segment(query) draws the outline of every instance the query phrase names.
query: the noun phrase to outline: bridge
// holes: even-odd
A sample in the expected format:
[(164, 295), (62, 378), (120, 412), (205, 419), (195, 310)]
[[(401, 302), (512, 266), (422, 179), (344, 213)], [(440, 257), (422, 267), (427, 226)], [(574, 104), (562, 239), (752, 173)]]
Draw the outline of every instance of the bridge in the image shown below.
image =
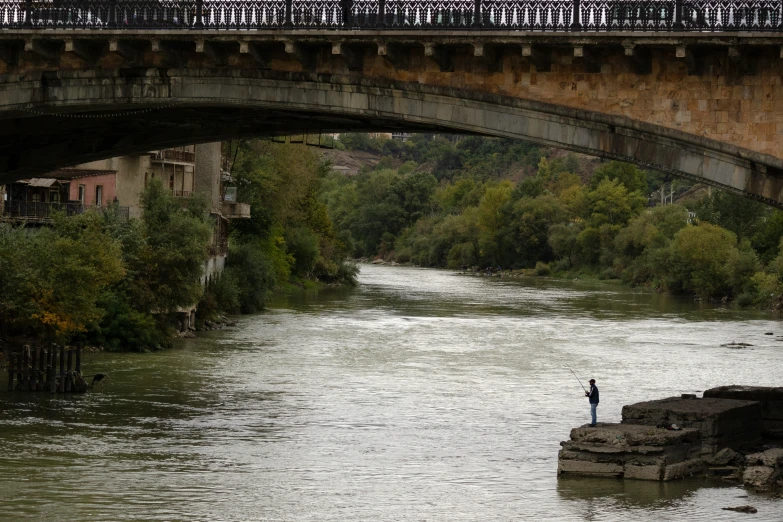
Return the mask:
[(96, 159), (198, 142), (308, 132), (373, 131), (382, 130), (456, 132), (515, 138), (633, 163), (705, 182), (783, 208), (783, 0), (649, 0), (645, 1), (567, 0), (198, 0), (181, 1), (91, 0), (4, 0), (0, 10), (0, 183)]

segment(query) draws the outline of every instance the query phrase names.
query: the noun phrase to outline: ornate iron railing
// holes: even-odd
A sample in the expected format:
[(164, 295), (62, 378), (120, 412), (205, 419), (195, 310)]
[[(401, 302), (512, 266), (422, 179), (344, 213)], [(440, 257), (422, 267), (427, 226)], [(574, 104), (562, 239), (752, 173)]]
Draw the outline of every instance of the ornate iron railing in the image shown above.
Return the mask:
[(48, 29), (55, 28), (78, 29), (205, 29), (210, 30), (305, 29), (433, 29), (470, 30), (493, 29), (529, 31), (693, 31), (701, 32), (783, 31), (783, 0), (517, 0), (0, 0), (0, 29)]

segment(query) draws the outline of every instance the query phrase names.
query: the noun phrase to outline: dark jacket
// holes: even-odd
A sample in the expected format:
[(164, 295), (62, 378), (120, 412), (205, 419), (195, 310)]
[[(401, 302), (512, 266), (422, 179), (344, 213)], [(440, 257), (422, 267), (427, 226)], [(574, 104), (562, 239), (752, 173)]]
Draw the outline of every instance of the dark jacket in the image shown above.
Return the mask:
[(596, 385), (590, 385), (590, 391), (588, 392), (589, 402), (589, 403), (594, 404), (598, 404), (599, 402), (599, 391)]

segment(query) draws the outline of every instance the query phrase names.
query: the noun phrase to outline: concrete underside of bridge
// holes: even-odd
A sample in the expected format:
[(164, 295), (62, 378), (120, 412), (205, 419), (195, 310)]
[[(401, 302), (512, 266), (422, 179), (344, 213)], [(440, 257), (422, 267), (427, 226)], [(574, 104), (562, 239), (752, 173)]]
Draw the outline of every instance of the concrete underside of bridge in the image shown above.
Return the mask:
[(775, 37), (636, 35), (633, 41), (609, 34), (574, 37), (442, 33), (418, 39), (396, 33), (380, 41), (376, 33), (330, 31), (322, 35), (240, 34), (161, 34), (97, 31), (3, 31), (0, 40), (0, 182), (28, 177), (60, 167), (107, 157), (184, 144), (253, 136), (367, 130), (446, 131), (516, 138), (635, 163), (719, 186), (783, 208), (783, 60)]

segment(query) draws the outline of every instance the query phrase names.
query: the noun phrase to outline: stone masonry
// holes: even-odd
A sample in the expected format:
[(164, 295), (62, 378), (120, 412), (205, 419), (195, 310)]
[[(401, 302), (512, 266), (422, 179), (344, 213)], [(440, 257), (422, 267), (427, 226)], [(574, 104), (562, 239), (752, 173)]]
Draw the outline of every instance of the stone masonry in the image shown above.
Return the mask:
[(768, 440), (783, 441), (783, 387), (762, 387), (733, 385), (709, 389), (704, 392), (704, 397), (752, 401), (759, 401), (762, 407), (763, 439)]
[(738, 451), (761, 444), (762, 420), (762, 408), (760, 402), (710, 398), (696, 399), (672, 398), (644, 402), (623, 406), (622, 411), (622, 424), (654, 426), (675, 424), (682, 428), (691, 428), (699, 430), (701, 436), (702, 454), (711, 455), (723, 448), (730, 448)]
[(238, 137), (313, 130), (448, 130), (518, 138), (611, 158), (633, 161), (678, 175), (691, 176), (783, 207), (783, 82), (782, 35), (745, 33), (529, 33), (521, 31), (412, 31), (354, 30), (271, 31), (53, 30), (3, 30), (0, 35), (0, 174), (18, 177), (57, 167), (51, 158), (78, 163), (152, 148)]
[(701, 472), (703, 467), (700, 457), (701, 451), (700, 431), (696, 429), (686, 429), (675, 431), (652, 427), (622, 424), (607, 424), (601, 423), (594, 427), (580, 427), (572, 430), (569, 441), (561, 442), (558, 464), (558, 475), (575, 475), (598, 476), (661, 481), (668, 481)]

